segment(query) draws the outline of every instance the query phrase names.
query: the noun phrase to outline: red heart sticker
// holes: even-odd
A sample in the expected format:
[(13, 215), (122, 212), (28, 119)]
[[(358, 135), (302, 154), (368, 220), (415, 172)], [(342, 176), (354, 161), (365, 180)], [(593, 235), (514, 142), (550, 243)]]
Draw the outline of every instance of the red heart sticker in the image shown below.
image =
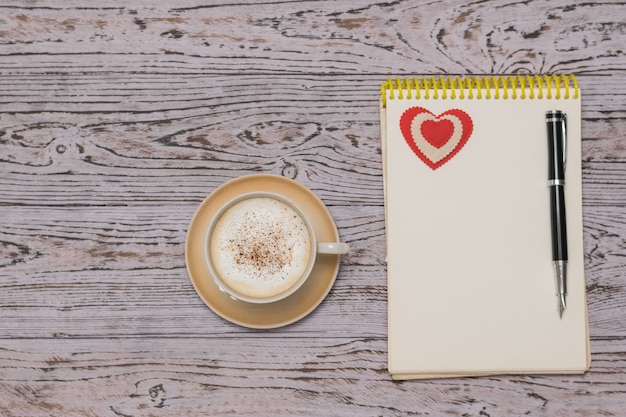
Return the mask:
[(473, 123), (471, 117), (463, 111), (458, 109), (451, 109), (437, 116), (426, 109), (421, 107), (411, 107), (404, 112), (400, 119), (400, 125), (401, 131), (406, 141), (415, 154), (434, 171), (455, 156), (468, 140), (473, 130)]
[(428, 143), (437, 148), (441, 148), (452, 136), (454, 132), (454, 124), (449, 120), (444, 119), (440, 120), (425, 120), (422, 124), (420, 128), (421, 133)]

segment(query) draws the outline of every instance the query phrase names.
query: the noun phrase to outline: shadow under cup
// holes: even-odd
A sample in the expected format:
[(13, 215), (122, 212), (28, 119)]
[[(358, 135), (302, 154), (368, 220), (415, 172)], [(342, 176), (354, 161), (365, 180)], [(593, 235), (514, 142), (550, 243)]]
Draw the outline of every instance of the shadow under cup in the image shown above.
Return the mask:
[(205, 238), (205, 257), (209, 271), (219, 288), (235, 299), (252, 303), (271, 303), (285, 298), (297, 291), (309, 277), (314, 266), (318, 253), (345, 254), (349, 248), (347, 244), (340, 242), (317, 242), (313, 227), (308, 217), (295, 203), (281, 195), (268, 192), (251, 192), (235, 197), (222, 206), (211, 220)]

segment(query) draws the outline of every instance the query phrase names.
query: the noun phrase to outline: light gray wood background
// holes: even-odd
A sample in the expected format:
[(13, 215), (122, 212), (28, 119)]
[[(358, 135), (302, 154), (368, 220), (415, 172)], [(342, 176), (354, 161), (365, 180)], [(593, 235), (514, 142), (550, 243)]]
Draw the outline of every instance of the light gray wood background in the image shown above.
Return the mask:
[[(492, 1), (394, 1), (350, 0), (328, 1), (119, 1), (3, 0), (0, 15), (0, 416), (197, 416), (201, 415), (334, 416), (618, 416), (626, 409), (626, 218), (623, 208), (626, 204), (626, 3), (592, 0), (576, 5), (566, 0)], [(576, 73), (583, 93), (583, 138), (584, 228), (592, 367), (585, 376), (510, 376), (392, 383), (387, 372), (385, 240), (378, 104), (380, 85), (388, 76), (431, 74), (525, 74), (530, 73)], [(279, 330), (257, 331), (239, 327), (217, 317), (196, 295), (185, 270), (184, 245), (188, 223), (202, 199), (224, 181), (251, 173), (274, 173), (298, 180), (315, 191), (334, 215), (342, 238), (352, 244), (352, 252), (343, 258), (337, 283), (322, 305), (304, 320)]]

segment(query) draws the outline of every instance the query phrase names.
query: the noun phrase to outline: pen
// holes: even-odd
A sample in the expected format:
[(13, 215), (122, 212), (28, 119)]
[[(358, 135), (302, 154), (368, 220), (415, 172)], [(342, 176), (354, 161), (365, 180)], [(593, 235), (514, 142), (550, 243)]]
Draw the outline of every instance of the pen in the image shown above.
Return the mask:
[(557, 110), (546, 111), (549, 157), (548, 183), (550, 188), (552, 243), (552, 252), (555, 269), (558, 307), (560, 318), (562, 316), (566, 306), (567, 282), (567, 264), (568, 258), (565, 201), (565, 174), (567, 143), (567, 125), (566, 114)]

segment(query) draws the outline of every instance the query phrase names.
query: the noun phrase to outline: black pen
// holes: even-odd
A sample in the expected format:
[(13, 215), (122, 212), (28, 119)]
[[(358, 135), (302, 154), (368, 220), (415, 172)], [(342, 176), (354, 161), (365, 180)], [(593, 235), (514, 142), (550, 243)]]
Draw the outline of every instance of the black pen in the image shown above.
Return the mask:
[(550, 110), (546, 114), (549, 154), (549, 180), (551, 207), (552, 245), (552, 250), (556, 276), (556, 282), (559, 314), (562, 318), (566, 305), (567, 283), (567, 264), (568, 258), (565, 201), (565, 174), (567, 143), (567, 125), (566, 114), (557, 110)]

